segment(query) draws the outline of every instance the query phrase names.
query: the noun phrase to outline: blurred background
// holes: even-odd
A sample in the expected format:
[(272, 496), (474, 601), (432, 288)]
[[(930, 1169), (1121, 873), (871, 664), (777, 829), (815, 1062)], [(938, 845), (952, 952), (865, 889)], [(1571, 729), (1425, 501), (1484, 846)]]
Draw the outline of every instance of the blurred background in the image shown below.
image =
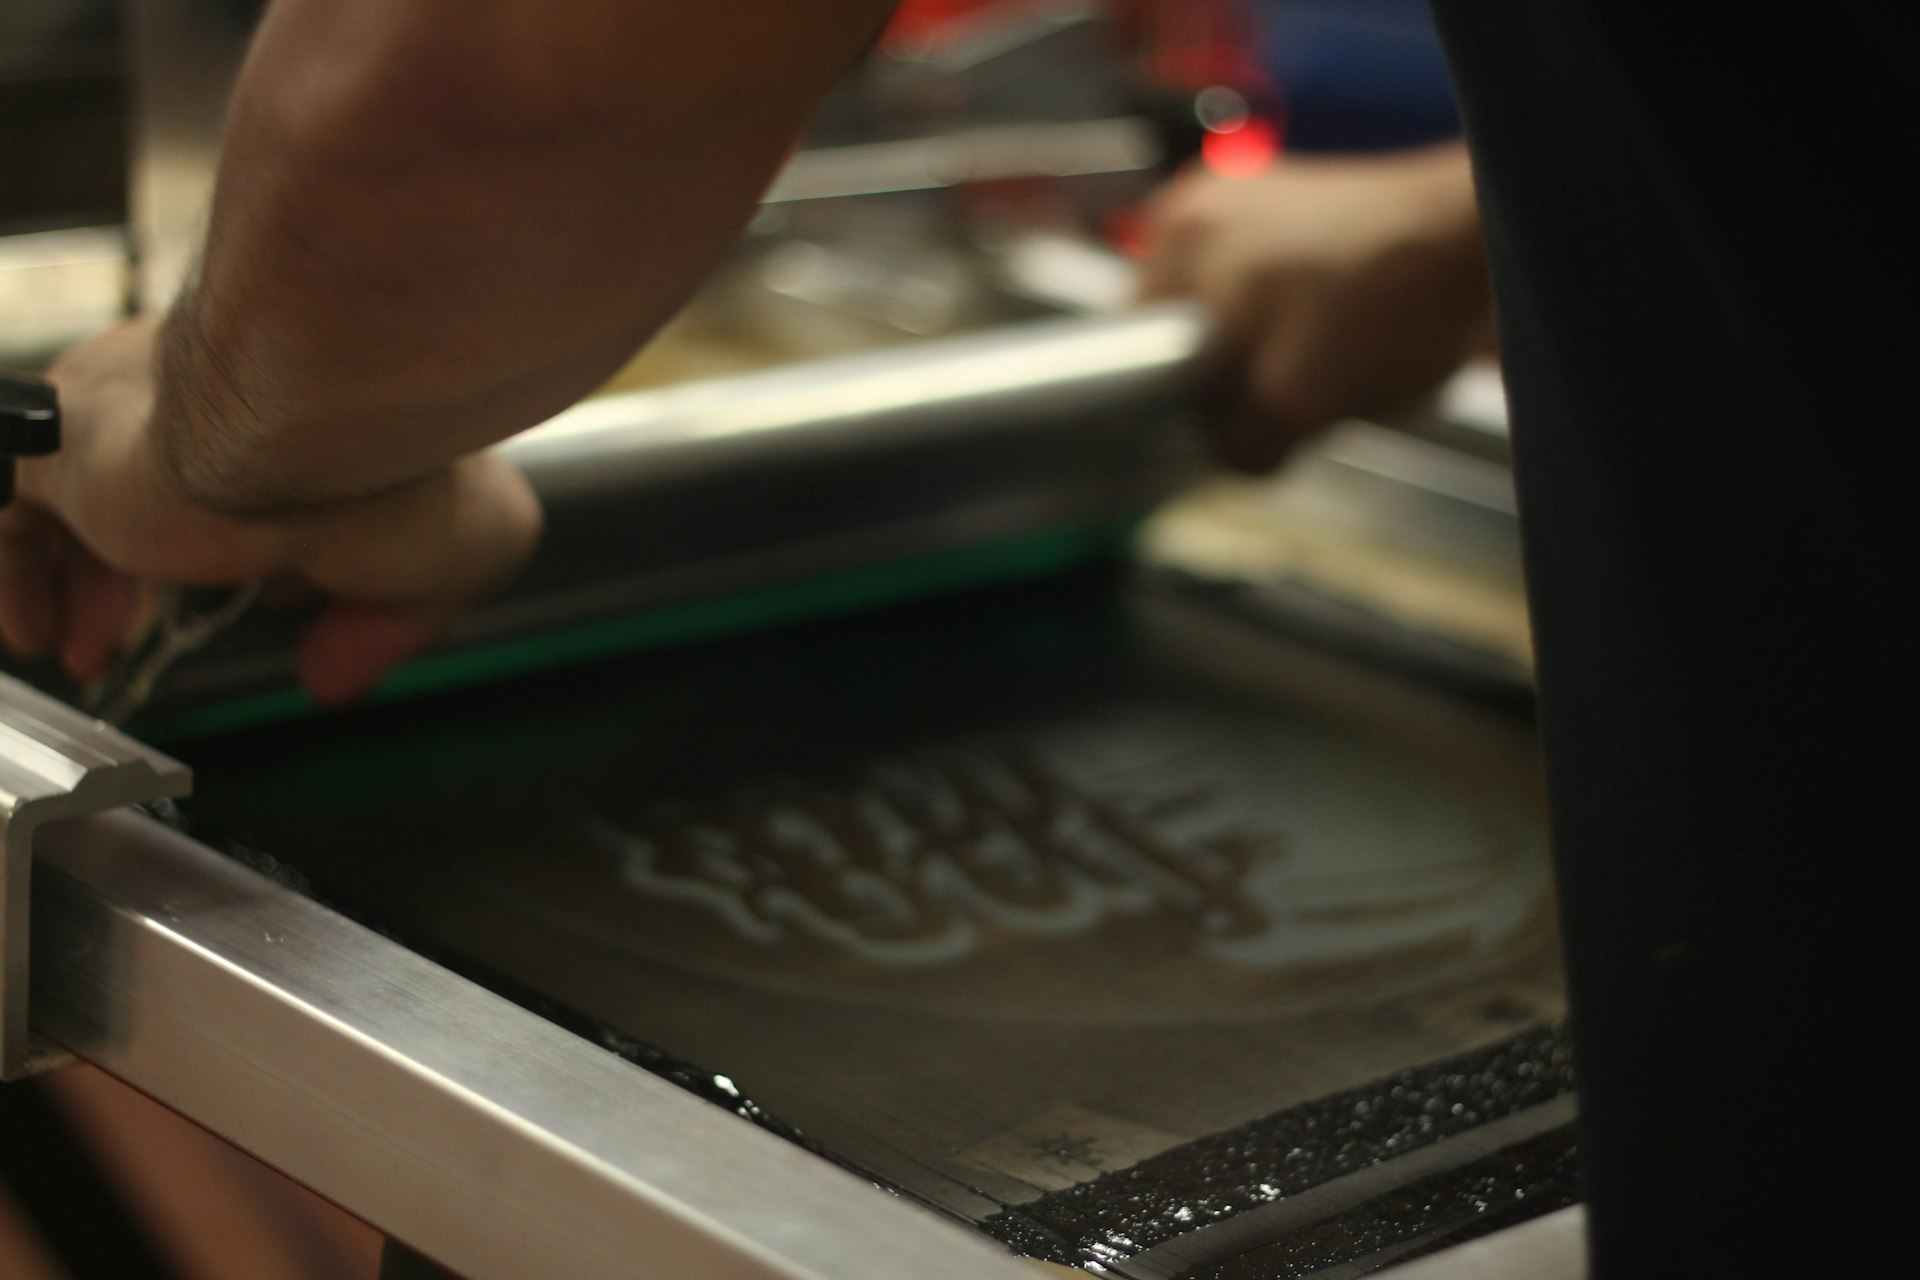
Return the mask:
[[(1093, 146), (1100, 154), (1083, 162), (1121, 171), (1168, 172), (1211, 135), (1216, 163), (1243, 168), (1261, 163), (1278, 144), (1322, 152), (1405, 146), (1449, 136), (1457, 127), (1440, 54), (1421, 0), (909, 0), (879, 47), (822, 116), (809, 141), (818, 146), (922, 137), (974, 126), (1105, 120), (1140, 113), (1165, 132), (1155, 140), (1065, 135), (1032, 147)], [(257, 5), (253, 0), (10, 0), (0, 22), (0, 359), (28, 364), (124, 308), (132, 285), (123, 265), (138, 243), (135, 168), (158, 164), (170, 117), (193, 92), (181, 79), (217, 77), (222, 44), (229, 58)], [(1022, 168), (1045, 170), (1048, 156), (1005, 153), (997, 161), (1015, 173), (991, 193), (970, 191), (947, 216), (964, 221), (976, 242), (1010, 220), (1034, 217), (1057, 231), (1071, 203), (1083, 231), (1139, 193), (1138, 182), (1088, 180), (1072, 196), (1007, 189)], [(891, 299), (900, 318), (923, 329), (951, 322), (965, 307), (923, 244), (918, 300)], [(809, 186), (788, 188), (815, 198), (847, 183), (901, 183), (900, 173), (834, 174), (822, 165)], [(800, 234), (818, 230), (820, 218), (795, 211), (762, 227), (796, 223)], [(182, 45), (199, 45), (196, 67), (182, 69)], [(1207, 90), (1205, 126), (1191, 116), (1197, 97)], [(824, 218), (894, 217), (841, 210)], [(929, 218), (923, 201), (908, 216)], [(179, 252), (149, 243), (151, 254)]]

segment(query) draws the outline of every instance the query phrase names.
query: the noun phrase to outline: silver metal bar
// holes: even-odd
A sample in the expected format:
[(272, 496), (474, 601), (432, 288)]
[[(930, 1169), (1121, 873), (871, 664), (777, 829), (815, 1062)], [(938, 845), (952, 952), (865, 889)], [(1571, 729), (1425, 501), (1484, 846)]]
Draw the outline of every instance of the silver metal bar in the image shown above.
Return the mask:
[(42, 836), (42, 883), (35, 902), (35, 1015), (41, 1029), (79, 1054), (472, 1280), (900, 1280), (991, 1280), (1028, 1274), (995, 1246), (699, 1099), (145, 817), (125, 812), (68, 822)]
[(1168, 303), (1115, 317), (1050, 320), (801, 364), (771, 371), (589, 400), (509, 442), (503, 449), (551, 505), (609, 494), (628, 495), (718, 466), (747, 452), (762, 462), (782, 455), (800, 457), (941, 437), (984, 436), (996, 427), (1031, 434), (1064, 422), (1140, 421), (1143, 409), (1183, 408), (1210, 330), (1200, 310), (1189, 303)]
[(0, 672), (0, 1081), (12, 1081), (57, 1064), (60, 1055), (33, 1041), (29, 1033), (30, 907), (36, 833), (48, 822), (187, 793), (192, 777), (184, 766)]
[(1165, 159), (1165, 142), (1147, 120), (1129, 117), (1072, 122), (989, 126), (911, 139), (820, 148), (796, 154), (770, 187), (763, 203), (774, 204), (952, 187), (970, 183), (1037, 177), (1062, 177), (1139, 172), (1153, 168)]

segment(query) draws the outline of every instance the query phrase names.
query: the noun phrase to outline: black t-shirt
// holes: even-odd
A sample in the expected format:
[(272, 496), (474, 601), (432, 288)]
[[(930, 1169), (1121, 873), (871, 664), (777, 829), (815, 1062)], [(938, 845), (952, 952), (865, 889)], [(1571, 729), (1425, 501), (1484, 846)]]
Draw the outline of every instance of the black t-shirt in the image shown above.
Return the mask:
[(1915, 477), (1908, 460), (1915, 217), (1901, 188), (1914, 161), (1912, 71), (1893, 5), (1767, 6), (1553, 0), (1435, 0), (1473, 150), (1495, 277), (1513, 415), (1582, 1095), (1582, 1148), (1598, 1279), (1840, 1274), (1903, 1253), (1906, 1140), (1914, 1131), (1913, 940), (1908, 864), (1920, 853), (1920, 699), (1915, 696)]

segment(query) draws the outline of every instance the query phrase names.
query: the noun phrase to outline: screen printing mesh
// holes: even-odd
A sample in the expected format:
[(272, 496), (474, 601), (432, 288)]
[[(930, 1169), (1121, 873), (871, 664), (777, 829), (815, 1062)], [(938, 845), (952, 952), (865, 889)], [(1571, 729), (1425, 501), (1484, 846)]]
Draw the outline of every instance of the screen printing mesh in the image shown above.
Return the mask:
[[(1043, 1257), (1140, 1276), (1186, 1274), (1291, 1237), (1374, 1197), (1565, 1127), (1570, 1103), (1541, 801), (1526, 727), (1167, 600), (1089, 574), (740, 638), (192, 748), (197, 833), (297, 870), (319, 895), (655, 1064), (676, 1063), (720, 1099), (742, 1095), (826, 1153)], [(1250, 1212), (1348, 1184), (1317, 1217)]]

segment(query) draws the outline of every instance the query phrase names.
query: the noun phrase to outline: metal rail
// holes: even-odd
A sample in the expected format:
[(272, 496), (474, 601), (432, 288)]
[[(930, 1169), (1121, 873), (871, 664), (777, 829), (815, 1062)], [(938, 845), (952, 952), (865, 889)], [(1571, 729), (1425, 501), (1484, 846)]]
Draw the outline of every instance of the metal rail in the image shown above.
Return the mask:
[(191, 783), (186, 767), (0, 672), (0, 1081), (14, 1080), (54, 1065), (61, 1055), (34, 1041), (29, 1032), (30, 905), (37, 832), (46, 822), (184, 794)]
[[(1188, 407), (1211, 331), (1199, 306), (1175, 301), (1113, 317), (1051, 319), (663, 389), (594, 398), (509, 441), (502, 449), (553, 506), (606, 496), (626, 500), (744, 457), (779, 467), (867, 447), (901, 447), (947, 439), (967, 441), (1000, 433), (1031, 437), (1079, 430), (1093, 443), (1132, 436), (1164, 441), (1166, 418)], [(1097, 461), (1083, 462), (1081, 474), (1097, 473)]]
[(34, 1007), (38, 1026), (57, 1041), (471, 1280), (691, 1280), (994, 1280), (1031, 1274), (996, 1246), (614, 1056), (146, 817), (126, 811), (62, 823), (41, 836), (42, 880), (34, 902)]

